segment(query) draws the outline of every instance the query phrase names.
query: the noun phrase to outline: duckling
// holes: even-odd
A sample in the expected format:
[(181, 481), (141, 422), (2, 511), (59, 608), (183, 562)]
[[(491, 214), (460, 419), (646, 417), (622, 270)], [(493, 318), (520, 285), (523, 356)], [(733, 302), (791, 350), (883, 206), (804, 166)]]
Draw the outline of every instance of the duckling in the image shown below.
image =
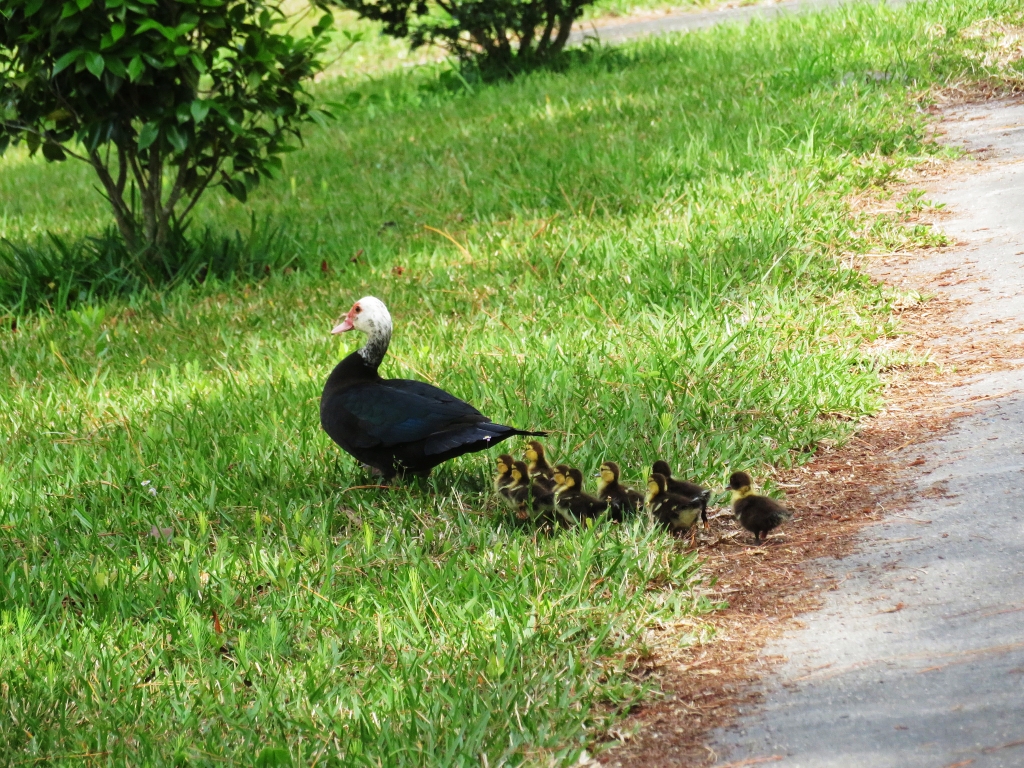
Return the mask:
[(520, 461), (512, 461), (509, 472), (510, 482), (497, 490), (504, 503), (513, 510), (518, 518), (525, 519), (526, 515), (526, 506), (530, 493), (530, 484), (525, 463)]
[(668, 492), (687, 498), (700, 498), (702, 502), (701, 511), (701, 519), (704, 527), (708, 528), (707, 506), (711, 496), (711, 490), (706, 489), (698, 484), (673, 478), (670, 466), (664, 460), (657, 460), (652, 467), (652, 474), (662, 474), (666, 479)]
[(554, 484), (553, 489), (557, 489), (558, 486), (564, 484), (570, 468), (567, 464), (558, 464), (553, 469), (552, 481)]
[(654, 473), (649, 477), (646, 503), (653, 517), (672, 533), (684, 532), (692, 530), (702, 510), (702, 498), (698, 496), (689, 498), (668, 491), (668, 480), (662, 473)]
[(766, 542), (768, 533), (790, 519), (793, 513), (771, 498), (753, 493), (751, 477), (745, 472), (734, 472), (730, 478), (729, 487), (732, 491), (732, 503), (734, 516), (743, 528), (755, 534), (755, 540), (758, 544), (762, 543), (762, 534)]
[(498, 473), (494, 480), (494, 487), (495, 491), (500, 493), (501, 489), (506, 487), (513, 482), (512, 476), (513, 458), (508, 454), (502, 454), (497, 459), (497, 469)]
[(514, 510), (518, 519), (525, 520), (529, 517), (529, 510), (553, 509), (554, 505), (554, 497), (552, 492), (539, 487), (530, 480), (526, 463), (521, 461), (513, 461), (511, 469), (511, 483), (499, 490), (499, 494), (507, 505)]
[(572, 519), (580, 521), (589, 518), (594, 518), (607, 510), (609, 504), (586, 493), (583, 489), (583, 475), (579, 469), (569, 468), (563, 476), (564, 482), (558, 485), (555, 492), (555, 505), (560, 512), (567, 513)]
[(620, 470), (616, 462), (606, 461), (601, 466), (598, 475), (599, 479), (597, 497), (609, 503), (612, 520), (621, 521), (625, 513), (638, 511), (644, 506), (644, 496), (636, 491), (624, 486), (619, 482)]
[(539, 478), (539, 483), (542, 487), (546, 487), (552, 491), (554, 487), (553, 476), (554, 472), (545, 455), (545, 451), (542, 445), (539, 441), (533, 440), (527, 443), (527, 448), (525, 452), (525, 456), (528, 466), (530, 477), (535, 479)]

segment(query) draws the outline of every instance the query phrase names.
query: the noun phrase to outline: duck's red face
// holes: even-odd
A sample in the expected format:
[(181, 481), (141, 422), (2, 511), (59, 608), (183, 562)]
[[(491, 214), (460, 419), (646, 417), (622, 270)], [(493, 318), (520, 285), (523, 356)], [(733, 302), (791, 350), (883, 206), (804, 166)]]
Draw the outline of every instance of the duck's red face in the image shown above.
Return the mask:
[(355, 322), (362, 310), (360, 302), (356, 302), (350, 310), (343, 321), (332, 329), (332, 334), (338, 334), (350, 331), (355, 328)]

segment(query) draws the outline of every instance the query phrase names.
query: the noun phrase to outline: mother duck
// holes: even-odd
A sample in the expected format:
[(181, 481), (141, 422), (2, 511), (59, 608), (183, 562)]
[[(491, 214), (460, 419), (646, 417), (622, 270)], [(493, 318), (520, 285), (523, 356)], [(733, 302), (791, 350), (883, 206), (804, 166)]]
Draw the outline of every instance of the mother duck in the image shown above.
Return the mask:
[(332, 370), (322, 393), (320, 411), (322, 427), (340, 447), (361, 462), (379, 471), (388, 481), (401, 471), (426, 476), (434, 466), (457, 456), (486, 449), (516, 435), (542, 436), (547, 433), (525, 431), (492, 422), (469, 404), (438, 388), (420, 381), (381, 378), (378, 369), (388, 349), (392, 333), (392, 319), (384, 303), (375, 297), (367, 296), (356, 302), (341, 323), (331, 330), (334, 335), (358, 329), (369, 337), (364, 346), (346, 357)]

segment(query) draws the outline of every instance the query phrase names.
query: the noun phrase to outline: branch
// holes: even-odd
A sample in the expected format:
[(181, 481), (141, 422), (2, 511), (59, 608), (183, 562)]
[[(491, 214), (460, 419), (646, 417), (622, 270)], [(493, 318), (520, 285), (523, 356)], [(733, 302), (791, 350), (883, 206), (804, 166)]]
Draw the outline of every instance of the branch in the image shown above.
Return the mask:
[(107, 168), (100, 159), (98, 154), (95, 150), (90, 153), (91, 160), (89, 161), (98, 175), (107, 193), (107, 197), (113, 208), (116, 221), (128, 247), (134, 251), (138, 249), (138, 244), (136, 239), (134, 221), (129, 210), (125, 204), (120, 190), (118, 190)]
[(133, 153), (128, 155), (129, 163), (134, 177), (139, 187), (140, 194), (146, 187), (144, 175), (142, 170), (138, 163), (138, 157)]
[(178, 220), (179, 221), (184, 220), (193, 208), (213, 178), (219, 170), (221, 159), (218, 152), (215, 152), (213, 164), (210, 171), (193, 194), (190, 201)]
[(559, 30), (556, 38), (553, 43), (555, 55), (561, 52), (570, 35), (573, 22), (580, 7), (582, 7), (582, 3), (573, 2), (570, 6), (569, 12), (560, 19)]
[(556, 17), (553, 11), (548, 7), (548, 16), (546, 25), (538, 43), (537, 54), (540, 55), (544, 53), (551, 41), (551, 35), (555, 22)]
[(128, 170), (125, 152), (123, 146), (117, 143), (119, 168), (116, 186), (119, 195), (123, 195)]
[(191, 157), (192, 149), (190, 146), (179, 161), (175, 181), (170, 193), (166, 204), (162, 210), (162, 216), (167, 216), (173, 212), (173, 210), (184, 191), (184, 180), (186, 169)]
[[(0, 122), (0, 126), (2, 126), (6, 129), (13, 129), (34, 134), (45, 140), (47, 139), (46, 133), (26, 125), (10, 122)], [(92, 165), (93, 161), (88, 157), (79, 154), (73, 151), (56, 141), (51, 141), (47, 143), (58, 144), (66, 154), (76, 159), (83, 161)]]

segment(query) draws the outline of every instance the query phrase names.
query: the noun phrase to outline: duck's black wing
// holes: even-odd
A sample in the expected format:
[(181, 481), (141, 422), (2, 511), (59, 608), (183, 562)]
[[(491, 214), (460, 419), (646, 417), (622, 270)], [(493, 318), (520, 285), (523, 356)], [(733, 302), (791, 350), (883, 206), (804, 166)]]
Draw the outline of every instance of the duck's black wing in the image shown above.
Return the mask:
[(321, 416), (325, 430), (343, 448), (361, 460), (389, 474), (400, 466), (415, 472), (425, 471), (454, 456), (487, 448), (517, 434), (534, 434), (492, 422), (471, 405), (435, 386), (414, 380), (387, 379), (353, 383), (329, 394), (322, 403)]
[(375, 382), (358, 383), (343, 389), (332, 396), (330, 403), (333, 409), (340, 409), (351, 416), (355, 429), (349, 431), (349, 439), (355, 447), (391, 446), (423, 440), (456, 425), (470, 425), (488, 421), (477, 409), (443, 390), (425, 383), (405, 380), (383, 380)]

